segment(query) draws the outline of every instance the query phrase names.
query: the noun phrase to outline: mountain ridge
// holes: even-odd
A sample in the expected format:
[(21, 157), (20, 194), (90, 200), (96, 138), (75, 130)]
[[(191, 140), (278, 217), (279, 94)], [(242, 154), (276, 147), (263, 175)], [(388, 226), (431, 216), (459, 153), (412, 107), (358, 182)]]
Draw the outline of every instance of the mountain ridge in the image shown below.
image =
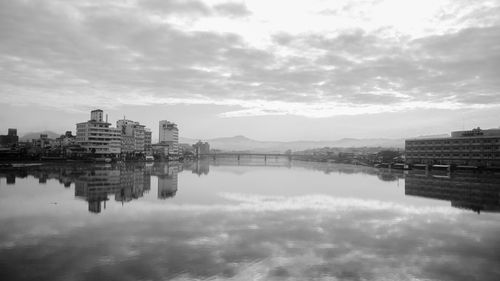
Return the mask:
[[(316, 148), (329, 147), (340, 147), (344, 148), (351, 147), (373, 147), (396, 148), (404, 148), (404, 139), (374, 138), (359, 139), (355, 138), (346, 138), (335, 140), (326, 140), (313, 141), (309, 140), (287, 141), (263, 141), (251, 139), (241, 135), (230, 137), (223, 137), (208, 139), (202, 139), (210, 144), (211, 149), (216, 149), (230, 151), (259, 151), (266, 152), (291, 150), (296, 151)], [(181, 137), (179, 142), (192, 144), (196, 143), (199, 139), (187, 138), (183, 138)]]

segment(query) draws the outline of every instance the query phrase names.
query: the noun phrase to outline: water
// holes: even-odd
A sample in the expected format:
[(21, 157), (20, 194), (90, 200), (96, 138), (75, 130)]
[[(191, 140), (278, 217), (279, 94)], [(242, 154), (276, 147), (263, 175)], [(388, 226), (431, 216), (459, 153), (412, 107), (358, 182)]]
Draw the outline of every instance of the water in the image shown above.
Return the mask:
[(500, 175), (467, 173), (426, 175), (423, 171), (402, 172), (335, 164), (290, 162), (285, 159), (247, 159), (239, 162), (233, 159), (218, 159), (182, 164), (92, 165), (88, 164), (48, 165), (0, 171), (0, 275), (3, 280), (500, 280)]

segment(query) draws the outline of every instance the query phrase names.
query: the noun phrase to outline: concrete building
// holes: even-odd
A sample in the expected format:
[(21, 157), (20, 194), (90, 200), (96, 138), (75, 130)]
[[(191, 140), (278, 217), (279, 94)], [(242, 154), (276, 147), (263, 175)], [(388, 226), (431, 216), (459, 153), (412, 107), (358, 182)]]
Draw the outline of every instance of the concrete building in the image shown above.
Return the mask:
[(175, 123), (167, 121), (168, 120), (161, 120), (163, 121), (159, 121), (159, 144), (168, 147), (168, 153), (171, 154), (178, 155), (179, 131), (177, 126)]
[(8, 134), (6, 135), (0, 135), (0, 146), (3, 147), (7, 147), (18, 144), (19, 138), (17, 135), (17, 129), (13, 128), (9, 128), (8, 130)]
[(37, 139), (32, 139), (32, 143), (33, 147), (41, 149), (53, 148), (58, 146), (58, 144), (57, 140), (52, 139), (48, 138), (48, 135), (46, 134), (40, 134), (40, 137)]
[(60, 147), (67, 147), (75, 144), (75, 136), (71, 134), (73, 133), (70, 131), (66, 131), (64, 135), (62, 135), (58, 138), (56, 138), (57, 145)]
[(468, 131), (456, 131), (451, 133), (451, 137), (445, 138), (433, 138), (409, 139), (405, 141), (406, 161), (409, 164), (436, 164), (459, 165), (470, 165), (484, 167), (500, 167), (500, 129), (493, 129), (483, 130), (478, 128)]
[(121, 144), (122, 153), (133, 153), (138, 154), (146, 152), (145, 136), (146, 127), (142, 125), (138, 122), (130, 120), (123, 119), (117, 121), (117, 128), (121, 130), (122, 141)]
[(210, 152), (210, 146), (208, 142), (204, 142), (198, 141), (197, 143), (193, 145), (195, 155), (197, 156), (205, 154), (209, 154)]
[(152, 133), (150, 129), (146, 128), (144, 132), (144, 145), (146, 154), (151, 154), (152, 150)]
[(111, 124), (103, 120), (103, 111), (98, 109), (91, 111), (91, 118), (89, 121), (76, 124), (76, 135), (75, 142), (85, 149), (86, 153), (95, 154), (105, 156), (115, 156), (121, 153), (121, 130), (116, 128), (111, 127)]

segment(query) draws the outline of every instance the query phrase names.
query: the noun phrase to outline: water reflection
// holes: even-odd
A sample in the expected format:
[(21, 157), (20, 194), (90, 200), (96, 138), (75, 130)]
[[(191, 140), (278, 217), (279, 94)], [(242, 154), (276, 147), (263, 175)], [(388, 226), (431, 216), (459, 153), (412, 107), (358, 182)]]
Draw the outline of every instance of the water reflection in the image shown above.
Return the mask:
[[(16, 185), (16, 178), (24, 179), (31, 176), (38, 180), (38, 184), (43, 185), (49, 180), (56, 180), (66, 188), (70, 188), (74, 183), (74, 194), (76, 198), (82, 199), (88, 202), (88, 212), (99, 213), (106, 209), (106, 204), (110, 200), (123, 204), (141, 198), (151, 190), (151, 177), (157, 177), (157, 199), (172, 199), (178, 194), (178, 174), (184, 171), (188, 171), (199, 176), (207, 176), (210, 172), (210, 166), (219, 167), (235, 167), (234, 162), (239, 162), (237, 166), (242, 167), (267, 167), (272, 166), (290, 169), (292, 164), (287, 159), (269, 158), (265, 161), (258, 158), (237, 160), (232, 158), (220, 159), (205, 158), (190, 162), (152, 163), (106, 164), (99, 165), (85, 164), (77, 164), (67, 165), (53, 164), (4, 169), (0, 170), (0, 178), (5, 178), (6, 185)], [(399, 170), (378, 169), (362, 166), (309, 162), (293, 162), (293, 167), (322, 172), (327, 175), (336, 174), (354, 175), (359, 174), (377, 177), (380, 181), (391, 182), (404, 180), (404, 195), (450, 201), (452, 207), (480, 212), (500, 212), (500, 175), (493, 173), (472, 173), (432, 174), (416, 171), (406, 172)], [(242, 170), (239, 174), (246, 172)]]
[(141, 198), (144, 194), (150, 190), (151, 182), (151, 176), (147, 171), (138, 166), (123, 166), (119, 167), (105, 166), (94, 166), (83, 174), (76, 177), (75, 182), (75, 197), (85, 199), (88, 203), (88, 210), (93, 213), (100, 213), (102, 208), (106, 209), (106, 203), (109, 199), (109, 195), (114, 195), (115, 201), (123, 203), (128, 202), (132, 200)]
[[(495, 213), (477, 214), (448, 206), (446, 200), (463, 204), (469, 200), (481, 203), (481, 211), (498, 206), (498, 174), (469, 175), (456, 174), (447, 179), (418, 173), (322, 163), (292, 162), (292, 166), (264, 163), (257, 159), (235, 165), (214, 163), (209, 159), (197, 162), (112, 165), (48, 165), (0, 171), (0, 255), (0, 274), (6, 280), (414, 280), (498, 280), (500, 216)], [(436, 193), (439, 188), (463, 195), (457, 197), (415, 196), (411, 191)]]
[(405, 194), (408, 195), (450, 201), (452, 206), (456, 208), (471, 210), (478, 213), (483, 212), (500, 212), (500, 175), (492, 173), (479, 174), (465, 173), (440, 174), (410, 173), (405, 176)]
[(162, 170), (160, 174), (155, 173), (158, 177), (158, 199), (165, 199), (170, 198), (175, 196), (178, 188), (178, 166), (169, 165), (165, 165), (160, 169)]

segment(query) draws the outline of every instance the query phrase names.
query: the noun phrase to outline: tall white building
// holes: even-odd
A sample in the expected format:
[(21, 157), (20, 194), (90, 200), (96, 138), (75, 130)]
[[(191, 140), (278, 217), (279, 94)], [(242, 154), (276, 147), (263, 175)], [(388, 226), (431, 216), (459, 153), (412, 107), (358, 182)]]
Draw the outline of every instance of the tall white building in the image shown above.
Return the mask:
[(159, 121), (159, 144), (168, 146), (169, 154), (178, 154), (179, 132), (177, 125), (175, 123), (167, 121), (168, 120), (161, 120), (163, 121)]
[(87, 153), (96, 154), (106, 156), (113, 156), (121, 153), (121, 132), (118, 128), (109, 127), (112, 125), (106, 121), (103, 121), (103, 111), (99, 109), (91, 111), (91, 118), (89, 121), (76, 124), (76, 135), (75, 142), (85, 149)]

